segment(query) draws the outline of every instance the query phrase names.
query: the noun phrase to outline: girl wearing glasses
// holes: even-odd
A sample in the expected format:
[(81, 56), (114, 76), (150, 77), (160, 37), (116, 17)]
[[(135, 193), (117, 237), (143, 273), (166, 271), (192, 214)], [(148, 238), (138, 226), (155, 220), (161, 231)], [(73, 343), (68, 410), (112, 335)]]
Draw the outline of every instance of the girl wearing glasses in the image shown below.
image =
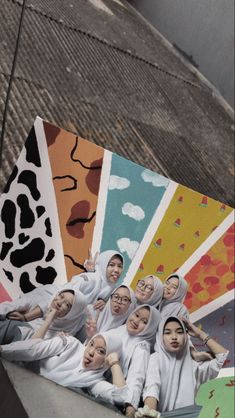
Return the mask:
[(146, 303), (157, 308), (162, 299), (163, 293), (163, 287), (162, 283), (159, 278), (153, 275), (149, 275), (138, 281), (135, 290), (135, 294), (138, 304), (146, 304)]
[(155, 338), (159, 323), (161, 318), (158, 310), (153, 307), (146, 304), (137, 307), (129, 316), (126, 322), (126, 324), (114, 330), (107, 331), (107, 334), (112, 336), (119, 335), (119, 337), (122, 342), (122, 349), (120, 359), (121, 366), (128, 390), (125, 400), (126, 416), (133, 417), (136, 410), (138, 408), (140, 397), (144, 383), (150, 354), (150, 346)]
[(121, 285), (114, 290), (105, 306), (105, 308), (101, 311), (95, 310), (91, 304), (87, 308), (88, 314), (88, 318), (86, 324), (86, 335), (89, 339), (98, 332), (104, 332), (111, 329), (116, 328), (123, 324), (135, 307), (136, 305), (136, 299), (133, 291), (127, 285)]
[[(203, 331), (194, 325), (185, 318), (182, 320), (176, 317), (169, 317), (162, 320), (156, 337), (157, 351), (150, 356), (145, 386), (143, 394), (144, 403), (150, 410), (154, 410), (158, 409), (160, 412), (169, 411), (195, 404), (195, 397), (200, 385), (208, 380), (213, 379), (218, 375), (219, 371), (227, 357), (228, 351)], [(197, 338), (209, 348), (215, 357), (211, 360), (198, 363), (193, 360), (190, 354), (188, 334)], [(146, 416), (140, 414), (139, 417)], [(148, 416), (154, 416), (146, 414)]]

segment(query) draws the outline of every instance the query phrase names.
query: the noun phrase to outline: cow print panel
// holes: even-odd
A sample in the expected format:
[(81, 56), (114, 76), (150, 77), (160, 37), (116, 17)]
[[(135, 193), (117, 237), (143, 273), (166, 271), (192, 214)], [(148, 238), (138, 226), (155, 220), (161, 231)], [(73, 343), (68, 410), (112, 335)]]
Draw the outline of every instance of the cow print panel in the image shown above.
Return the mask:
[(17, 198), (17, 202), (21, 210), (20, 219), (20, 224), (21, 228), (31, 228), (33, 225), (35, 221), (35, 217), (34, 214), (29, 205), (29, 201), (26, 195), (20, 194)]
[(41, 195), (37, 187), (37, 182), (36, 175), (33, 171), (29, 170), (25, 170), (21, 172), (18, 178), (18, 183), (21, 183), (28, 187), (32, 196), (34, 200), (38, 201), (41, 196)]
[(29, 163), (33, 163), (35, 166), (40, 167), (41, 167), (41, 162), (38, 147), (35, 131), (34, 127), (33, 127), (30, 132), (25, 144), (26, 152), (26, 159)]
[(21, 290), (25, 293), (27, 293), (35, 289), (36, 287), (30, 281), (29, 274), (27, 272), (23, 272), (20, 277), (19, 283), (20, 285)]
[(10, 256), (10, 260), (13, 265), (14, 266), (19, 268), (27, 264), (32, 263), (32, 262), (41, 260), (43, 258), (45, 250), (45, 244), (41, 238), (34, 238), (27, 246), (22, 249), (18, 249), (12, 252)]
[(12, 283), (14, 279), (13, 280), (13, 276), (11, 272), (4, 269), (3, 270), (7, 277)]
[(2, 245), (2, 247), (0, 255), (0, 259), (3, 260), (4, 260), (12, 246), (13, 246), (13, 243), (11, 242), (3, 242)]
[(49, 267), (45, 268), (38, 266), (36, 269), (37, 272), (36, 277), (36, 281), (41, 284), (51, 284), (55, 281), (54, 280), (57, 275), (57, 273), (53, 267)]
[(50, 249), (45, 259), (46, 263), (47, 262), (51, 261), (54, 257), (55, 255), (55, 251), (52, 249)]
[(23, 233), (19, 234), (18, 238), (19, 240), (19, 244), (23, 245), (24, 243), (28, 241), (30, 237), (29, 235), (24, 235), (26, 234)]
[(16, 208), (15, 203), (8, 199), (4, 202), (1, 213), (1, 217), (2, 221), (5, 225), (5, 234), (6, 238), (10, 238), (9, 239), (13, 237), (15, 233), (15, 222), (16, 212)]
[(15, 165), (11, 174), (9, 178), (3, 193), (8, 193), (10, 189), (10, 187), (12, 183), (15, 179), (16, 178), (18, 173), (18, 169), (16, 165)]
[(40, 205), (36, 207), (36, 210), (38, 218), (40, 218), (43, 214), (45, 211), (45, 207), (41, 205)]
[(46, 231), (45, 231), (47, 236), (52, 237), (51, 225), (50, 220), (48, 217), (45, 221), (45, 223)]

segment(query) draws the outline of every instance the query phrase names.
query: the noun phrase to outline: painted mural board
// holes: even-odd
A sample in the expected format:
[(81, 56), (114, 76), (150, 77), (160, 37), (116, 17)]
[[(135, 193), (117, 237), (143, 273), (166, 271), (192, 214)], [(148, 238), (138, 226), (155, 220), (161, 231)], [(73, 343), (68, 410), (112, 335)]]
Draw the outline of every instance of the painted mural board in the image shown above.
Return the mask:
[[(218, 323), (216, 330), (219, 339), (226, 340), (232, 331), (220, 325), (232, 320), (234, 277), (234, 212), (232, 208), (175, 182), (66, 131), (37, 118), (0, 200), (0, 301), (11, 300), (42, 285), (55, 283), (59, 285), (70, 281), (72, 277), (85, 271), (83, 264), (91, 247), (93, 253), (113, 249), (121, 253), (124, 259), (124, 272), (120, 281), (135, 287), (138, 280), (149, 274), (155, 274), (163, 281), (170, 273), (177, 272), (185, 276), (189, 286), (185, 303), (191, 315), (191, 319), (206, 328), (214, 317)], [(234, 346), (230, 345), (231, 350), (228, 367), (234, 366)]]

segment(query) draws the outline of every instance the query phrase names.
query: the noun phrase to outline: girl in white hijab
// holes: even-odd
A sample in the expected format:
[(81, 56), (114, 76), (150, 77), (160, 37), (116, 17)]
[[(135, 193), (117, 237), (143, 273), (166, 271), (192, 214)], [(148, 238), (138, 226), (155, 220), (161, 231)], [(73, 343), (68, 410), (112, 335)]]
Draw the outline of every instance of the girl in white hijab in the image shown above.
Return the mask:
[[(52, 299), (51, 295), (47, 307), (48, 310), (54, 309), (53, 322), (51, 322), (46, 333), (46, 338), (50, 338), (57, 334), (60, 331), (62, 331), (75, 335), (84, 324), (85, 322), (85, 313), (86, 303), (84, 295), (80, 292), (66, 287), (57, 293)], [(0, 322), (0, 338), (1, 344), (6, 344), (12, 341), (27, 339), (31, 337), (41, 326), (45, 322), (42, 317), (33, 319), (29, 322), (25, 322), (27, 313), (18, 312), (22, 317), (22, 321), (17, 321), (10, 319), (12, 318), (11, 313), (8, 314), (8, 318)]]
[(186, 281), (183, 277), (175, 273), (168, 276), (163, 285), (163, 295), (162, 300), (159, 306), (159, 310), (161, 313), (162, 318), (170, 316), (183, 316), (189, 318), (189, 314), (187, 309), (185, 305), (183, 304), (185, 297), (187, 293), (188, 285)]
[[(125, 395), (127, 389), (121, 371), (118, 356), (120, 349), (120, 341), (117, 337), (111, 338), (105, 334), (97, 334), (90, 340), (86, 346), (72, 336), (59, 335), (51, 339), (46, 340), (38, 339), (32, 339), (25, 341), (18, 341), (1, 347), (0, 355), (10, 361), (30, 362), (32, 367), (37, 360), (37, 365), (40, 375), (57, 383), (63, 386), (77, 388), (87, 388), (95, 396), (114, 403), (117, 393), (119, 398)], [(103, 374), (110, 366), (113, 378), (113, 384), (104, 381)]]
[[(147, 407), (154, 410), (158, 409), (161, 412), (173, 410), (195, 404), (195, 397), (200, 384), (216, 377), (228, 354), (227, 350), (215, 341), (203, 331), (191, 323), (185, 318), (181, 320), (177, 317), (170, 317), (162, 320), (160, 324), (156, 339), (156, 344), (157, 352), (153, 353), (150, 357), (143, 396), (144, 402)], [(216, 357), (212, 360), (198, 363), (194, 361), (190, 355), (187, 331), (192, 336), (199, 338), (211, 351)]]
[[(80, 290), (85, 296), (87, 305), (95, 303), (99, 299), (106, 301), (112, 292), (116, 285), (120, 277), (123, 270), (123, 258), (121, 254), (116, 251), (112, 250), (107, 250), (100, 254), (97, 260), (96, 265), (96, 271), (92, 272), (82, 273), (78, 275), (72, 277), (72, 279), (68, 285), (74, 289)], [(100, 308), (99, 302), (96, 307), (96, 309)], [(102, 307), (104, 306), (105, 302), (103, 302)]]
[(114, 330), (107, 331), (107, 334), (112, 336), (119, 335), (119, 337), (122, 342), (122, 349), (120, 359), (121, 366), (126, 383), (128, 388), (128, 392), (125, 401), (126, 411), (126, 415), (132, 416), (138, 407), (139, 402), (146, 374), (148, 362), (150, 354), (150, 346), (155, 338), (159, 323), (161, 318), (158, 310), (146, 304), (137, 307), (128, 317), (126, 324)]
[(161, 281), (157, 276), (153, 275), (149, 275), (139, 280), (138, 281), (135, 290), (135, 294), (137, 301), (138, 304), (146, 304), (153, 306), (158, 307), (162, 299), (163, 293), (163, 286)]
[(87, 308), (88, 319), (86, 323), (86, 333), (88, 338), (91, 338), (95, 334), (99, 332), (104, 332), (118, 327), (122, 325), (126, 320), (130, 314), (134, 309), (136, 305), (136, 299), (134, 293), (131, 288), (126, 285), (122, 284), (115, 289), (112, 293), (107, 302), (104, 309), (100, 311), (95, 310), (91, 304)]

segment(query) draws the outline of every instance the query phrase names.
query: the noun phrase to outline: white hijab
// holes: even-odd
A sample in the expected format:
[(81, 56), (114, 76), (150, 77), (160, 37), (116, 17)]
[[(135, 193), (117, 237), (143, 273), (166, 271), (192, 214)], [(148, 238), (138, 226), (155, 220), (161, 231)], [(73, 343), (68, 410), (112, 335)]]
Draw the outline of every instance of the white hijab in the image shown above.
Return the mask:
[[(53, 321), (45, 335), (45, 339), (51, 338), (55, 336), (58, 332), (63, 331), (68, 333), (74, 335), (79, 331), (84, 324), (86, 319), (85, 314), (86, 304), (86, 300), (84, 296), (81, 292), (70, 287), (66, 285), (65, 287), (51, 297), (50, 298), (50, 302), (46, 304), (49, 307), (54, 298), (59, 294), (65, 291), (72, 290), (74, 293), (74, 298), (72, 306), (69, 312), (64, 316), (60, 318), (57, 318)], [(22, 334), (22, 338), (26, 339), (31, 337), (33, 332), (32, 329), (35, 331), (41, 326), (44, 321), (41, 317), (29, 322), (31, 328), (19, 325)]]
[(122, 342), (122, 351), (120, 360), (123, 373), (125, 378), (127, 377), (128, 371), (132, 356), (137, 345), (144, 341), (148, 343), (149, 347), (153, 339), (156, 335), (156, 334), (161, 317), (159, 311), (155, 308), (149, 305), (146, 304), (136, 307), (132, 313), (137, 311), (142, 308), (147, 307), (150, 309), (150, 314), (148, 322), (145, 327), (143, 331), (137, 335), (133, 336), (130, 335), (127, 330), (126, 324), (119, 327), (119, 328), (106, 332), (113, 336), (118, 336)]
[[(159, 326), (159, 329), (156, 338), (155, 349), (158, 353), (159, 357), (159, 371), (161, 379), (161, 383), (158, 407), (160, 412), (168, 411), (195, 404), (195, 381), (193, 369), (193, 360), (190, 353), (187, 334), (183, 323), (179, 318), (173, 317), (169, 317), (162, 320)], [(183, 328), (185, 336), (185, 343), (181, 353), (169, 353), (165, 348), (163, 341), (163, 332), (166, 322), (170, 318), (177, 320)]]
[(188, 285), (188, 284), (184, 278), (184, 277), (174, 273), (167, 277), (166, 281), (165, 282), (171, 278), (174, 277), (178, 278), (179, 284), (175, 294), (172, 298), (168, 300), (164, 299), (163, 298), (159, 306), (159, 310), (161, 313), (162, 317), (166, 318), (170, 316), (184, 316), (189, 317), (189, 314), (187, 309), (183, 302), (187, 293)]
[[(52, 323), (50, 327), (50, 331), (55, 332), (63, 331), (68, 333), (72, 335), (76, 334), (85, 322), (85, 318), (86, 300), (83, 294), (79, 290), (70, 289), (66, 287), (65, 289), (59, 291), (58, 294), (59, 294), (65, 291), (72, 290), (74, 293), (74, 298), (72, 306), (68, 313), (64, 316), (60, 318), (56, 318)], [(52, 300), (56, 297), (55, 295)]]
[[(157, 307), (160, 303), (162, 299), (163, 293), (163, 285), (161, 281), (157, 276), (153, 275), (149, 275), (140, 280), (144, 280), (148, 278), (152, 278), (153, 280), (153, 288), (154, 288), (153, 292), (151, 296), (146, 302), (149, 305)], [(141, 305), (141, 302), (139, 302), (137, 303)]]
[[(134, 293), (132, 289), (126, 285), (122, 284), (116, 288), (112, 291), (112, 294), (116, 292), (120, 287), (124, 287), (128, 289), (130, 293), (130, 296), (131, 302), (126, 312), (126, 313), (115, 315), (112, 314), (111, 305), (111, 295), (109, 298), (104, 308), (99, 314), (99, 316), (97, 322), (97, 332), (104, 332), (118, 327), (122, 325), (134, 309), (136, 305), (136, 299)], [(92, 305), (88, 305), (88, 311), (91, 316), (95, 318), (97, 311), (93, 309)]]
[[(46, 359), (40, 360), (40, 374), (45, 377), (63, 386), (80, 388), (91, 387), (104, 379), (103, 375), (107, 368), (105, 363), (100, 369), (94, 370), (87, 370), (83, 365), (83, 356), (85, 349), (85, 345), (73, 337), (63, 337), (65, 340), (65, 349), (60, 355), (54, 356)], [(97, 336), (102, 336), (106, 343), (106, 357), (112, 352), (120, 352), (120, 342), (118, 338), (111, 338), (105, 333), (98, 333), (93, 338)]]
[[(96, 271), (94, 272), (81, 273), (80, 275), (73, 276), (71, 281), (69, 284), (73, 289), (77, 289), (81, 291), (85, 295), (87, 304), (94, 303), (98, 298), (107, 299), (117, 284), (118, 283), (112, 283), (107, 280), (106, 271), (109, 262), (111, 258), (117, 255), (124, 261), (122, 255), (116, 251), (112, 250), (108, 250), (101, 253), (96, 263)], [(82, 278), (84, 280), (78, 280)]]

